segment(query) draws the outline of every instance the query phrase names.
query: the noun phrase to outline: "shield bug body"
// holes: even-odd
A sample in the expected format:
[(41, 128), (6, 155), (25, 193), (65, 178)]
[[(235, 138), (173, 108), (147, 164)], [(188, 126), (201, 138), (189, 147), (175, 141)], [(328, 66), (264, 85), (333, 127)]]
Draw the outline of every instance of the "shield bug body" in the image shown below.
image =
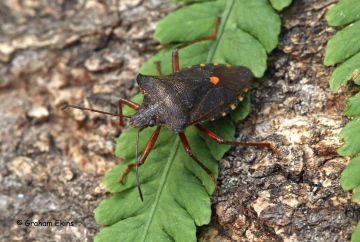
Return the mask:
[(251, 71), (245, 67), (232, 67), (227, 65), (209, 64), (202, 64), (195, 66), (191, 66), (187, 68), (169, 75), (156, 77), (139, 75), (137, 77), (137, 82), (143, 95), (143, 102), (135, 114), (130, 118), (130, 125), (134, 127), (152, 126), (153, 124), (164, 126), (174, 132), (179, 133), (183, 132), (186, 127), (202, 122), (215, 119), (226, 115), (228, 111), (234, 109), (238, 103), (242, 100), (245, 93), (248, 89), (248, 87), (253, 78)]
[[(155, 63), (158, 72), (158, 76), (147, 76), (139, 74), (137, 77), (137, 82), (143, 95), (143, 103), (140, 105), (131, 101), (123, 99), (119, 99), (119, 114), (110, 113), (98, 110), (91, 109), (73, 105), (66, 106), (115, 116), (119, 116), (119, 125), (124, 125), (123, 118), (130, 118), (130, 125), (133, 127), (141, 127), (138, 134), (145, 128), (157, 125), (158, 127), (151, 136), (141, 156), (138, 160), (136, 150), (136, 163), (130, 164), (122, 175), (120, 181), (123, 182), (127, 173), (135, 166), (137, 171), (137, 168), (143, 164), (154, 145), (160, 132), (160, 128), (164, 126), (170, 130), (178, 134), (182, 144), (188, 155), (208, 173), (217, 188), (216, 180), (211, 171), (199, 161), (193, 153), (184, 133), (185, 128), (192, 125), (196, 126), (204, 135), (220, 144), (267, 147), (273, 150), (276, 156), (279, 157), (276, 148), (269, 143), (254, 143), (236, 142), (224, 140), (211, 131), (203, 127), (200, 123), (218, 118), (227, 115), (228, 112), (236, 108), (237, 104), (242, 101), (253, 78), (251, 70), (245, 67), (233, 66), (222, 64), (202, 64), (193, 66), (180, 70), (179, 65), (179, 61), (178, 50), (195, 43), (206, 40), (214, 40), (216, 37), (219, 19), (216, 19), (213, 35), (181, 45), (173, 51), (172, 60), (172, 65), (173, 73), (165, 76), (161, 76), (159, 63)], [(131, 116), (124, 116), (122, 113), (122, 105), (126, 105), (135, 110), (135, 114)], [(137, 181), (141, 199), (142, 196), (139, 184), (138, 171), (137, 174)]]

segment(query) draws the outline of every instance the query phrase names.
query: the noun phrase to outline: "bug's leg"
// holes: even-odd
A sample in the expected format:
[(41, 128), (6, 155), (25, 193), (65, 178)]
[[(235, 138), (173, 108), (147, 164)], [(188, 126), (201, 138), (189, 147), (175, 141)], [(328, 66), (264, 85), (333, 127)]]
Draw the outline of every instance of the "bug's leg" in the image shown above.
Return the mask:
[(118, 103), (119, 115), (119, 121), (117, 122), (113, 122), (113, 124), (120, 126), (124, 126), (123, 118), (121, 117), (125, 117), (123, 115), (122, 107), (122, 104), (126, 105), (135, 110), (138, 110), (140, 105), (129, 100), (123, 99), (119, 99)]
[(160, 63), (161, 62), (158, 61), (154, 62), (158, 76), (161, 77), (162, 76), (160, 68)]
[(128, 174), (133, 167), (138, 166), (138, 167), (145, 163), (145, 161), (147, 157), (152, 149), (157, 139), (160, 132), (161, 126), (158, 126), (157, 128), (151, 136), (145, 147), (145, 148), (139, 160), (139, 161), (136, 162), (128, 165), (126, 169), (123, 173), (121, 177), (120, 182), (123, 183), (127, 174)]
[(272, 144), (268, 143), (255, 143), (239, 142), (223, 140), (223, 139), (211, 131), (198, 124), (195, 124), (196, 127), (205, 135), (214, 141), (220, 144), (226, 144), (240, 146), (248, 146), (267, 147), (271, 149), (272, 149), (278, 159), (280, 158), (279, 153), (275, 147)]
[(216, 39), (218, 27), (220, 20), (220, 19), (218, 16), (215, 21), (213, 32), (214, 33), (210, 36), (205, 37), (195, 40), (185, 43), (179, 46), (173, 50), (172, 57), (172, 71), (174, 72), (179, 71), (180, 67), (179, 66), (179, 58), (178, 53), (179, 49), (183, 48), (196, 43), (199, 42), (207, 40), (212, 40)]
[(193, 153), (190, 146), (184, 133), (178, 133), (179, 137), (184, 148), (186, 152), (201, 168), (209, 175), (212, 180), (214, 184), (216, 190), (218, 188), (216, 179), (215, 178), (212, 172), (206, 166), (201, 163)]

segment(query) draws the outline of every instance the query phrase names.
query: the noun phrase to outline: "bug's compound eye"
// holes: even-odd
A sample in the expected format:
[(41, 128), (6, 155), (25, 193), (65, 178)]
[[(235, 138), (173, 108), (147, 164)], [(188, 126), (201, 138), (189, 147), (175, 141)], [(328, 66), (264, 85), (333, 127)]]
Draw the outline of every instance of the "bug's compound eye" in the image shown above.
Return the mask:
[(148, 124), (148, 126), (153, 127), (155, 124), (155, 120), (151, 119)]

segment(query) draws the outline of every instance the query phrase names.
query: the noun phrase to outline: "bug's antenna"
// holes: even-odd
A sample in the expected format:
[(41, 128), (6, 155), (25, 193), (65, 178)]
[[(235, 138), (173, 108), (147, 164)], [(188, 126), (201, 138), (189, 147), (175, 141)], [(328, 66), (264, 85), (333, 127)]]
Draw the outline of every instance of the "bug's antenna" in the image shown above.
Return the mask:
[(68, 108), (73, 108), (82, 110), (87, 111), (95, 112), (108, 115), (121, 117), (124, 118), (131, 118), (131, 116), (122, 115), (115, 113), (107, 112), (103, 111), (90, 108), (87, 108), (80, 106), (68, 104), (61, 109), (64, 110)]
[(139, 165), (138, 156), (138, 148), (139, 138), (140, 132), (146, 127), (143, 127), (139, 129), (137, 134), (136, 145), (136, 180), (139, 193), (141, 201), (143, 202), (143, 197), (142, 192), (140, 186), (140, 180), (138, 170)]

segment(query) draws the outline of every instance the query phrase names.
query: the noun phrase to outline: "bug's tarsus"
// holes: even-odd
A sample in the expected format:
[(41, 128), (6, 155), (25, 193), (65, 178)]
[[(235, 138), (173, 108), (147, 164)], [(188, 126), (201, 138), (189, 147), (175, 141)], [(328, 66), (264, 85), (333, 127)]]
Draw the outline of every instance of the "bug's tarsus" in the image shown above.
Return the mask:
[(217, 135), (213, 132), (207, 129), (199, 124), (195, 124), (196, 127), (205, 135), (209, 138), (216, 142), (220, 144), (226, 144), (240, 146), (248, 146), (267, 147), (274, 151), (275, 156), (279, 159), (280, 158), (278, 150), (271, 144), (269, 143), (252, 143), (242, 142), (228, 141), (223, 139)]

